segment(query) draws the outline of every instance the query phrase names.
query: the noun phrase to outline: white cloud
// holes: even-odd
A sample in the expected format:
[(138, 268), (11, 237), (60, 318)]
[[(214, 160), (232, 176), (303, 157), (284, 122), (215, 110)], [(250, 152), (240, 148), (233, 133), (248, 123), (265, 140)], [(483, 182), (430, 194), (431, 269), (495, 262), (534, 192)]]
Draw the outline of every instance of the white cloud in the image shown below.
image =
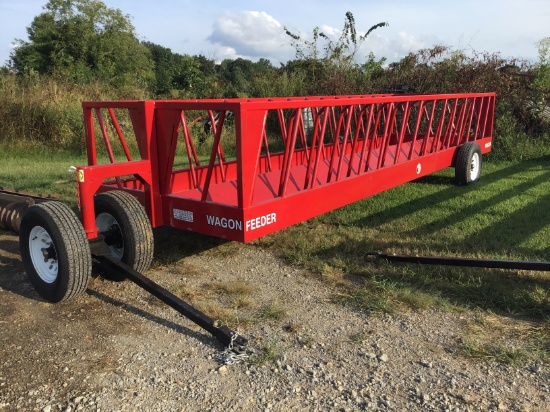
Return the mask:
[(217, 18), (214, 24), (212, 33), (208, 36), (208, 40), (213, 43), (222, 46), (220, 53), (229, 52), (222, 57), (236, 58), (233, 56), (239, 56), (253, 59), (260, 58), (266, 58), (274, 60), (280, 60), (280, 56), (291, 55), (292, 51), (288, 45), (288, 38), (284, 31), (282, 24), (265, 12), (255, 11), (241, 11), (239, 12), (227, 12)]
[(426, 45), (421, 41), (417, 39), (414, 35), (401, 31), (398, 34), (397, 42), (399, 43), (399, 46), (408, 51), (415, 51), (425, 47)]
[(334, 40), (338, 39), (342, 32), (341, 30), (328, 25), (321, 25), (319, 29), (321, 30), (319, 31), (325, 34), (325, 35)]
[(397, 61), (404, 57), (411, 52), (413, 53), (421, 49), (430, 47), (441, 42), (436, 37), (430, 37), (430, 41), (428, 43), (423, 39), (419, 39), (416, 35), (402, 31), (400, 31), (389, 36), (373, 33), (370, 34), (361, 50), (362, 56), (358, 57), (366, 56), (372, 51), (377, 58), (386, 57), (389, 62)]

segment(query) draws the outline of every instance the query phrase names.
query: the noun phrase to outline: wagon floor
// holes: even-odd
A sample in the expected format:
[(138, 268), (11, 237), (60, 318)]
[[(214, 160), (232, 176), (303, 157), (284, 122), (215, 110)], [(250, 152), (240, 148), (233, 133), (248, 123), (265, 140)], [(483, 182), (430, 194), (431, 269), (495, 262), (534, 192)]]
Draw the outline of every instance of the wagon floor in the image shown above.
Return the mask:
[[(350, 155), (335, 156), (331, 164), (330, 158), (320, 159), (315, 174), (315, 182), (311, 182), (313, 175), (313, 160), (308, 174), (306, 164), (292, 166), (289, 171), (288, 179), (284, 195), (289, 196), (306, 190), (346, 179), (351, 179), (366, 172), (367, 152), (362, 159), (360, 153), (354, 152), (351, 156), (352, 164), (350, 168)], [(282, 185), (281, 181), (282, 169), (257, 174), (254, 184), (252, 204), (257, 205), (278, 198)], [(208, 192), (207, 201), (232, 206), (238, 206), (238, 192), (236, 180), (229, 180), (225, 182), (211, 184)], [(398, 145), (392, 145), (388, 147), (382, 168), (409, 161), (412, 142), (404, 142), (399, 149), (399, 156), (396, 162), (395, 155)], [(202, 195), (202, 188), (182, 191), (169, 195), (174, 197), (201, 200)], [(375, 149), (370, 156), (368, 169), (370, 173), (379, 169), (379, 150)], [(419, 138), (415, 143), (410, 161), (414, 160), (419, 158), (424, 140)], [(426, 152), (430, 149), (433, 139), (429, 138), (426, 147)], [(309, 173), (309, 179), (306, 187), (306, 177)]]

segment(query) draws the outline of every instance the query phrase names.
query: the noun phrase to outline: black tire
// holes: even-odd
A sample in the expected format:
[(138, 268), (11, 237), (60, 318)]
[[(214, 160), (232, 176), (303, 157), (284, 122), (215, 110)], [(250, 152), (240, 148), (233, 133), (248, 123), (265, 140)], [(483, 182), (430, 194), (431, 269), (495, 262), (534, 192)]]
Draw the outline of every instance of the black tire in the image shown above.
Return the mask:
[(154, 244), (153, 234), (150, 222), (146, 214), (138, 200), (127, 192), (119, 191), (111, 191), (96, 195), (94, 200), (96, 220), (96, 224), (103, 236), (105, 242), (110, 248), (112, 257), (123, 262), (138, 272), (144, 272), (149, 268), (153, 258)]
[(482, 156), (481, 149), (478, 143), (474, 142), (467, 142), (459, 147), (456, 157), (455, 164), (455, 180), (458, 185), (467, 185), (477, 183), (480, 179), (482, 167)]
[(76, 296), (85, 291), (88, 285), (92, 269), (91, 255), (88, 240), (79, 219), (69, 207), (62, 203), (54, 201), (34, 205), (28, 208), (22, 220), (19, 233), (20, 243), (20, 248), (23, 264), (30, 281), (38, 293), (45, 299), (51, 302), (63, 301)]

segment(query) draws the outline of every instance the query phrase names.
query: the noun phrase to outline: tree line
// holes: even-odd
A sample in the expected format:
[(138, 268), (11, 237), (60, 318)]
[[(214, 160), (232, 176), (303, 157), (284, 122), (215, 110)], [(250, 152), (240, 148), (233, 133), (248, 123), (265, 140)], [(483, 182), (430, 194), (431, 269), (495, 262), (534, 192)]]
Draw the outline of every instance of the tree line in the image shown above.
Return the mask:
[[(360, 77), (369, 77), (372, 71), (381, 70), (384, 60), (375, 61), (371, 55), (367, 65), (358, 65), (353, 60), (360, 46), (370, 32), (387, 24), (382, 22), (374, 26), (364, 36), (357, 35), (352, 12), (347, 13), (341, 38), (334, 42), (315, 27), (313, 42), (305, 40), (285, 29), (291, 43), (296, 49), (296, 59), (276, 67), (267, 59), (263, 58), (255, 62), (245, 59), (228, 59), (218, 62), (203, 55), (178, 54), (161, 45), (146, 41), (140, 41), (131, 22), (131, 18), (118, 9), (109, 8), (101, 0), (50, 0), (44, 7), (44, 11), (33, 20), (27, 29), (28, 40), (18, 39), (9, 61), (2, 70), (24, 77), (48, 76), (81, 84), (99, 82), (116, 90), (136, 88), (146, 90), (151, 97), (203, 98), (255, 97), (269, 94), (274, 95), (334, 94), (350, 93)], [(319, 53), (320, 38), (325, 40), (324, 56)], [(343, 77), (334, 84), (336, 77)]]

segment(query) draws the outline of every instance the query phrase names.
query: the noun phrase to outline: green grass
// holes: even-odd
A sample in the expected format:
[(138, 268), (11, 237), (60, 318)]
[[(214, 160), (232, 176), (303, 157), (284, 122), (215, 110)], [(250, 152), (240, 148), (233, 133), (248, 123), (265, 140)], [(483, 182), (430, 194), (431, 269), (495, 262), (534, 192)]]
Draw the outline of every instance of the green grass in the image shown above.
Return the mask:
[(0, 187), (10, 188), (44, 194), (51, 194), (57, 199), (65, 202), (75, 207), (77, 203), (77, 187), (74, 173), (68, 173), (69, 166), (80, 166), (88, 164), (85, 156), (65, 151), (57, 151), (53, 148), (40, 147), (16, 147), (4, 145), (0, 147)]
[(327, 272), (340, 272), (342, 277), (349, 280), (350, 293), (343, 293), (343, 302), (353, 301), (366, 308), (388, 311), (408, 300), (413, 307), (420, 307), (437, 302), (492, 309), (544, 319), (550, 317), (549, 290), (550, 278), (547, 274), (523, 271), (419, 266), (373, 261), (367, 258), (366, 252), (380, 250), (388, 253), (474, 257), (526, 260), (549, 260), (550, 238), (550, 168), (548, 156), (536, 160), (519, 163), (493, 163), (485, 164), (482, 180), (478, 184), (460, 188), (452, 184), (453, 171), (449, 169), (388, 191), (292, 227), (259, 241), (263, 245), (278, 249), (279, 253), (292, 262), (306, 267), (321, 276)]
[(270, 320), (277, 321), (281, 320), (286, 317), (288, 310), (283, 303), (277, 302), (271, 302), (260, 307), (257, 314), (257, 318), (261, 320)]
[(251, 357), (250, 362), (256, 365), (262, 365), (266, 364), (269, 365), (274, 364), (280, 359), (283, 354), (283, 350), (279, 347), (275, 341), (270, 341), (263, 344), (255, 354)]
[(388, 253), (543, 261), (550, 261), (550, 149), (536, 159), (522, 162), (485, 162), (481, 182), (467, 187), (456, 187), (452, 181), (454, 171), (448, 169), (318, 217), (259, 240), (258, 244), (276, 251), (291, 263), (305, 267), (313, 274), (335, 286), (334, 301), (373, 313), (393, 313), (405, 310), (422, 310), (431, 306), (457, 311), (477, 309), (497, 313), (501, 317), (513, 319), (518, 323), (536, 322), (536, 333), (526, 332), (513, 349), (493, 344), (509, 332), (503, 327), (496, 336), (489, 326), (469, 336), (473, 343), (480, 335), (492, 335), (493, 345), (472, 343), (460, 347), (463, 354), (506, 362), (535, 358), (544, 362), (550, 362), (550, 277), (547, 272), (450, 267), (392, 263), (367, 258), (367, 252), (380, 250)]

